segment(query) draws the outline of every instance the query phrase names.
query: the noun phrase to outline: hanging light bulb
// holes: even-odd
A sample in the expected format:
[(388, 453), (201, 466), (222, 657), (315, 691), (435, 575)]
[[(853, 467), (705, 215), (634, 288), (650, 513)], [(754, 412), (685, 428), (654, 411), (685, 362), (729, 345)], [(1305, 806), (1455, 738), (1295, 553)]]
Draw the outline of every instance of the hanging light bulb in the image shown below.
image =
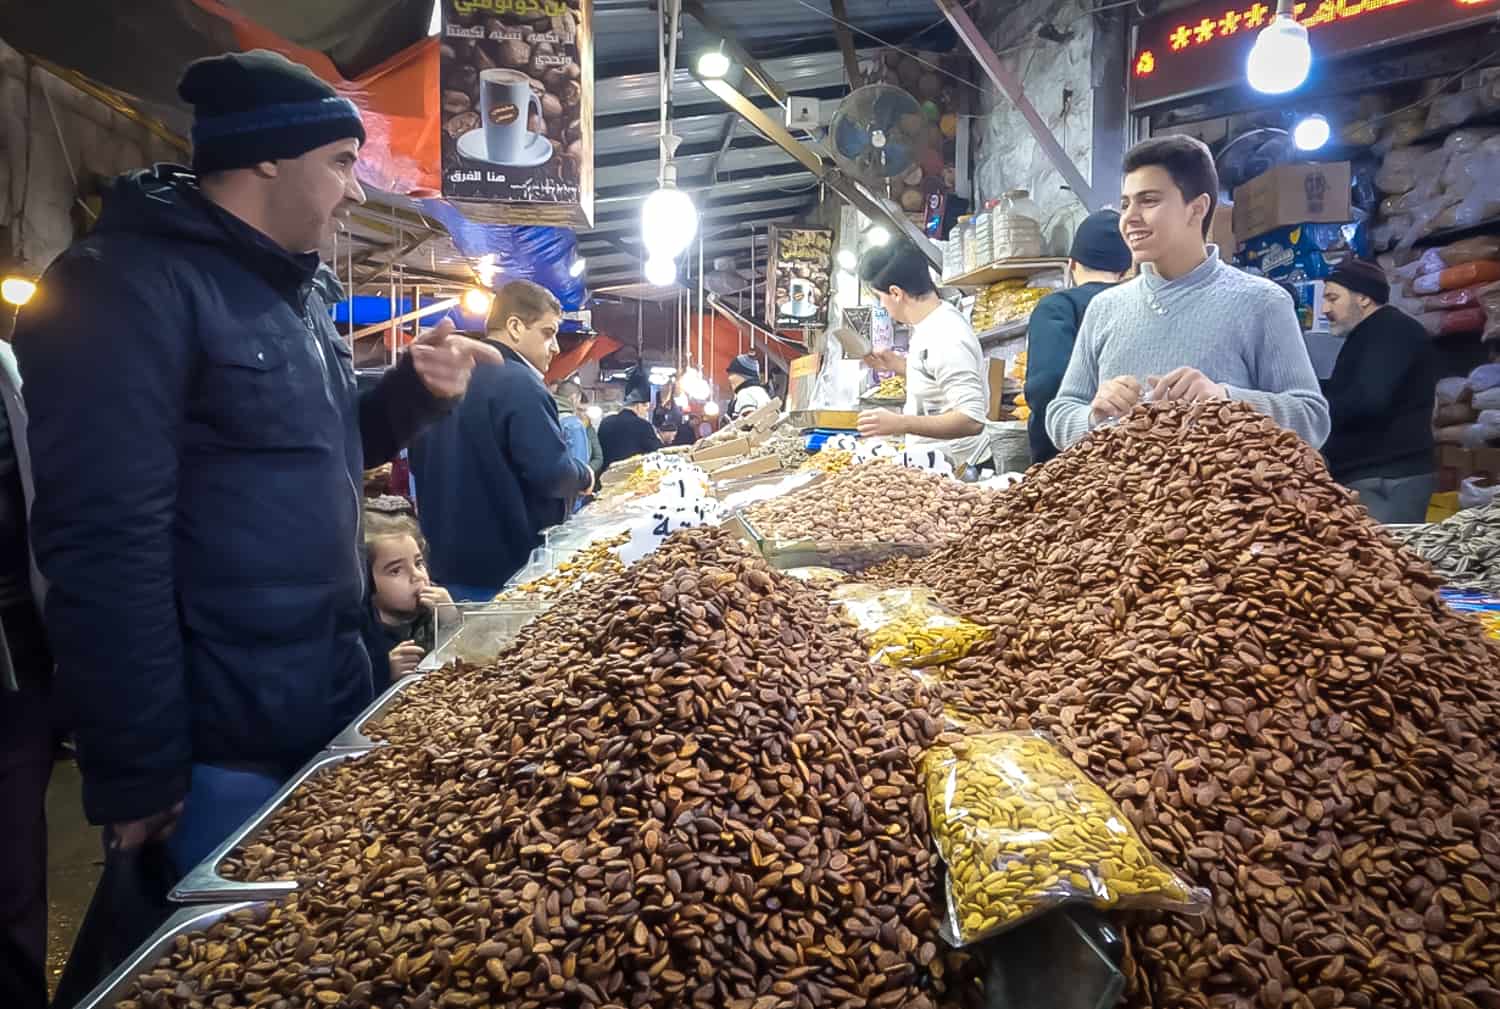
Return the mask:
[(723, 78), (729, 71), (731, 67), (731, 62), (728, 56), (724, 51), (724, 45), (722, 41), (717, 49), (705, 51), (699, 57), (697, 64), (698, 74), (702, 77), (710, 79)]
[(586, 257), (578, 256), (573, 262), (569, 269), (569, 273), (570, 277), (576, 278), (582, 275), (586, 268)]
[(880, 225), (876, 225), (867, 232), (866, 237), (868, 244), (875, 247), (885, 246), (890, 240), (891, 236), (889, 230)]
[(1247, 78), (1251, 86), (1258, 91), (1269, 94), (1283, 94), (1299, 88), (1306, 80), (1312, 63), (1312, 55), (1306, 27), (1295, 21), (1293, 0), (1279, 0), (1275, 17), (1258, 35), (1247, 60)]
[(685, 393), (693, 399), (702, 401), (710, 398), (712, 394), (712, 388), (698, 369), (694, 367), (686, 370), (683, 375), (680, 386)]
[(663, 158), (661, 183), (659, 188), (648, 195), (642, 206), (642, 241), (649, 255), (674, 258), (688, 248), (697, 232), (698, 214), (691, 198), (676, 187), (676, 167), (671, 159), (680, 141), (678, 137), (669, 135), (663, 138)]
[(653, 286), (664, 287), (673, 285), (676, 281), (676, 265), (674, 260), (669, 256), (652, 253), (647, 259), (644, 269), (644, 275), (647, 282)]
[(466, 290), (462, 297), (462, 307), (466, 313), (477, 316), (487, 316), (494, 297), (488, 292), (480, 288), (471, 287)]
[(603, 418), (603, 413), (602, 408), (596, 405), (590, 405), (585, 411), (591, 423), (597, 426)]
[(720, 409), (719, 404), (711, 400), (704, 404), (704, 413), (706, 417), (711, 418), (717, 417), (720, 413)]
[(679, 394), (673, 401), (677, 408), (686, 412), (690, 405), (690, 398), (685, 394)]
[(27, 304), (36, 293), (37, 285), (35, 281), (27, 277), (16, 275), (7, 275), (0, 282), (0, 297), (8, 304), (19, 307)]
[(1320, 149), (1330, 140), (1331, 128), (1327, 118), (1320, 113), (1305, 117), (1297, 122), (1293, 131), (1294, 141), (1298, 149), (1305, 151), (1315, 151)]
[(853, 271), (857, 265), (857, 258), (855, 254), (852, 250), (846, 248), (838, 251), (837, 260), (839, 266), (843, 269), (849, 271)]

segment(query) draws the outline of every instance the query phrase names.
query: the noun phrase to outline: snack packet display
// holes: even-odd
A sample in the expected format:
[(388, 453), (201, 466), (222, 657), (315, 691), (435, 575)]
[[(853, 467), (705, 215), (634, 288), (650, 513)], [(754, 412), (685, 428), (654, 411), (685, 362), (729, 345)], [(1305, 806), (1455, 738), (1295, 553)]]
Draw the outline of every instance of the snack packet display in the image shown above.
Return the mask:
[(930, 823), (940, 856), (946, 864), (946, 911), (940, 933), (955, 946), (977, 942), (1067, 902), (1088, 902), (1095, 907), (1203, 913), (1209, 903), (1208, 891), (1192, 886), (1156, 858), (1116, 804), (1046, 734), (1031, 732), (995, 732), (968, 736), (950, 746), (934, 746), (922, 757)]
[(837, 586), (831, 596), (868, 636), (872, 661), (891, 667), (920, 668), (957, 661), (965, 657), (979, 643), (991, 637), (989, 630), (952, 613), (936, 602), (930, 590), (919, 588), (882, 589), (862, 582)]

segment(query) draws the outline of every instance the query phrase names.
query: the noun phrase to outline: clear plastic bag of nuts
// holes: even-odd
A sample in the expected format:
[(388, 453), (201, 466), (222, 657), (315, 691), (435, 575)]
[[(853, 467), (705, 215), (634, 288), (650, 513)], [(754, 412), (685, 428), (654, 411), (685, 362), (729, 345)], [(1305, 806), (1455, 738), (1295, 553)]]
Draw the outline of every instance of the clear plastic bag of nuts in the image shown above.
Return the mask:
[(1201, 914), (1209, 905), (1209, 892), (1191, 885), (1156, 858), (1116, 804), (1045, 733), (1017, 731), (969, 735), (950, 745), (935, 746), (924, 754), (923, 767), (931, 827), (946, 873), (942, 936), (955, 946), (972, 944), (1069, 902), (1085, 902), (1099, 909), (1150, 910)]
[(930, 590), (922, 588), (883, 588), (863, 583), (851, 583), (837, 586), (831, 594), (833, 599), (866, 635), (872, 661), (885, 666), (904, 668), (923, 668), (957, 661), (968, 655), (976, 645), (990, 637), (988, 629), (953, 613), (937, 602)]

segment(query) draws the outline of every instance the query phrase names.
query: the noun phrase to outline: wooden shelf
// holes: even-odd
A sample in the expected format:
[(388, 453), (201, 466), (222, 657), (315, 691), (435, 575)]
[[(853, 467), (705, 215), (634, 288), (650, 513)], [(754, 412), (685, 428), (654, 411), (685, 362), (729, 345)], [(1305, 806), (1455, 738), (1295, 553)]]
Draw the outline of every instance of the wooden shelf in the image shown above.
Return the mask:
[(1067, 258), (1006, 259), (944, 281), (940, 286), (962, 288), (982, 288), (1003, 280), (1012, 279), (1025, 279), (1042, 272), (1065, 269)]
[(1019, 337), (1025, 337), (1029, 323), (1029, 312), (1026, 316), (1004, 323), (976, 335), (982, 347), (1004, 342)]

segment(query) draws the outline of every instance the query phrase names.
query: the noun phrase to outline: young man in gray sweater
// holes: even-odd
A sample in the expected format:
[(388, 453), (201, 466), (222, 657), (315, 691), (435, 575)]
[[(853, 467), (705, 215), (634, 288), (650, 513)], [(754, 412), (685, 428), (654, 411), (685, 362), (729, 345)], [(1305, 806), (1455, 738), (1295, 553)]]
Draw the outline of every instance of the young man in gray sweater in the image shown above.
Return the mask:
[(1095, 427), (1126, 414), (1141, 401), (1241, 399), (1319, 448), (1328, 436), (1331, 420), (1290, 298), (1278, 285), (1221, 263), (1217, 248), (1206, 241), (1218, 193), (1217, 176), (1209, 148), (1193, 138), (1174, 136), (1145, 140), (1126, 155), (1120, 229), (1140, 270), (1138, 277), (1098, 295), (1089, 305), (1058, 395), (1047, 408), (1046, 431), (1060, 450), (1073, 445)]

